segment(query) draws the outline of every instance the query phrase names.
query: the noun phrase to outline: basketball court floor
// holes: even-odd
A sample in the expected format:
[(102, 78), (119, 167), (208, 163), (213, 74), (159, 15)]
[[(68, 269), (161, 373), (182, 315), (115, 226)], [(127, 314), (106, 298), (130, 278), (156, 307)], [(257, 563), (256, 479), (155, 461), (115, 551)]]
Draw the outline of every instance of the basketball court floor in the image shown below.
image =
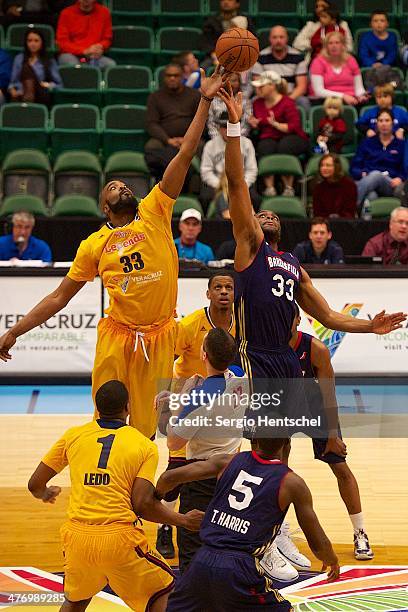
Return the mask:
[[(304, 478), (311, 489), (317, 514), (339, 557), (342, 567), (341, 581), (328, 585), (320, 573), (320, 564), (311, 554), (303, 537), (296, 541), (300, 549), (312, 559), (312, 572), (302, 574), (297, 584), (281, 585), (283, 592), (292, 602), (296, 611), (359, 610), (408, 611), (408, 479), (407, 475), (408, 437), (377, 437), (389, 431), (395, 436), (395, 419), (405, 427), (406, 387), (395, 385), (386, 391), (368, 386), (358, 389), (357, 399), (353, 384), (340, 389), (338, 396), (342, 422), (346, 422), (348, 461), (359, 482), (367, 531), (376, 556), (372, 562), (358, 562), (354, 559), (351, 526), (344, 506), (339, 496), (335, 479), (327, 465), (313, 459), (311, 443), (307, 438), (293, 438), (290, 466)], [(21, 610), (59, 610), (60, 601), (44, 600), (39, 597), (62, 597), (62, 557), (59, 541), (59, 528), (64, 520), (69, 492), (69, 478), (67, 470), (54, 479), (64, 490), (55, 505), (46, 505), (31, 497), (26, 487), (29, 476), (47, 450), (66, 428), (89, 420), (93, 411), (88, 387), (84, 386), (12, 386), (0, 386), (0, 524), (1, 536), (0, 559), (0, 607), (17, 607)], [(103, 592), (94, 599), (89, 609), (95, 611), (123, 609), (124, 605), (115, 595)], [(165, 440), (161, 437), (158, 441), (160, 460), (158, 473), (165, 469), (167, 458)], [(156, 525), (144, 522), (150, 542), (155, 545)], [(367, 434), (367, 422), (372, 437), (349, 437), (362, 431)], [(291, 510), (288, 517), (293, 530), (298, 526)], [(393, 415), (385, 413), (388, 405), (393, 405)], [(15, 594), (14, 601), (10, 600), (10, 592)], [(177, 558), (170, 564), (177, 566)], [(363, 426), (358, 418), (365, 419)]]

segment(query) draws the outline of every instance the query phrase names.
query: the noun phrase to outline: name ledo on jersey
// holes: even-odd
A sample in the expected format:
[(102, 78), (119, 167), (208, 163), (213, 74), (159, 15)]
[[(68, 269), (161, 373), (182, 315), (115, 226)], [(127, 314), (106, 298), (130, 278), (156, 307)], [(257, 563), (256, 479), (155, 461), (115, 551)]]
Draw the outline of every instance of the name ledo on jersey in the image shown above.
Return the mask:
[(92, 486), (107, 485), (110, 483), (110, 475), (107, 473), (84, 473), (84, 485), (88, 486)]
[(273, 256), (267, 256), (268, 265), (271, 270), (276, 268), (285, 270), (289, 272), (298, 279), (300, 278), (300, 273), (298, 267), (284, 260), (279, 257)]
[(211, 519), (211, 522), (234, 531), (242, 534), (246, 534), (251, 524), (250, 521), (246, 520), (216, 509), (213, 509), (213, 515)]

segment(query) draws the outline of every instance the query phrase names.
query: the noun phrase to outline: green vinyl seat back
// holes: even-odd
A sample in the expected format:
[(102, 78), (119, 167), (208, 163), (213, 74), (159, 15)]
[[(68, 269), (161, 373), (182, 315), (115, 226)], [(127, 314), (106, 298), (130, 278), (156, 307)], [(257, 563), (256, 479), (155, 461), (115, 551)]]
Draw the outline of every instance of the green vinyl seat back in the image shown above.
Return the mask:
[(100, 217), (101, 213), (98, 207), (96, 199), (83, 195), (66, 195), (58, 198), (54, 201), (53, 214), (55, 216), (85, 216)]
[(284, 175), (291, 175), (297, 177), (303, 176), (303, 171), (298, 158), (292, 155), (280, 154), (275, 154), (262, 157), (259, 161), (258, 166), (258, 176), (277, 175), (275, 174)]
[(181, 52), (186, 50), (186, 47), (198, 57), (203, 56), (199, 49), (200, 45), (200, 40), (202, 33), (201, 29), (190, 27), (163, 27), (158, 30), (156, 39), (157, 61), (158, 64), (164, 64), (169, 63), (173, 56)]
[(122, 181), (129, 187), (138, 199), (145, 197), (149, 193), (152, 183), (150, 173), (144, 159), (144, 155), (140, 152), (130, 151), (118, 151), (110, 156), (107, 160), (105, 166), (105, 183), (114, 180)]
[(47, 51), (51, 53), (55, 52), (55, 39), (54, 30), (51, 25), (41, 24), (36, 24), (28, 23), (24, 24), (18, 23), (10, 25), (7, 30), (6, 39), (6, 49), (14, 55), (23, 51), (25, 35), (27, 30), (37, 29), (43, 34), (46, 45)]
[(209, 205), (206, 214), (206, 218), (209, 219), (215, 219), (217, 216), (217, 206), (215, 200), (212, 200)]
[(5, 38), (4, 29), (2, 25), (0, 25), (0, 48), (4, 48), (5, 46)]
[(99, 150), (100, 136), (100, 131), (99, 127), (100, 119), (98, 107), (93, 105), (79, 104), (62, 104), (53, 107), (51, 113), (51, 126), (50, 130), (52, 150), (54, 157), (67, 150), (83, 150), (90, 151), (97, 154)]
[(140, 23), (143, 23), (151, 27), (155, 18), (156, 8), (156, 0), (110, 0), (110, 6), (112, 17), (113, 26), (124, 25), (136, 25)]
[[(322, 155), (315, 155), (309, 159), (306, 165), (305, 172), (305, 176), (308, 177), (317, 176), (319, 169), (319, 165)], [(343, 172), (347, 177), (349, 170), (349, 161), (345, 156), (339, 155), (340, 162), (342, 167)]]
[[(344, 136), (344, 144), (341, 153), (348, 157), (352, 157), (356, 151), (357, 145), (357, 132), (355, 127), (355, 123), (358, 117), (356, 109), (353, 106), (345, 105), (343, 111), (342, 117), (346, 124), (346, 132)], [(319, 128), (318, 129), (320, 119), (325, 116), (325, 112), (323, 106), (319, 105), (311, 108), (309, 122), (311, 137), (311, 141), (315, 143), (318, 134)]]
[(388, 218), (393, 210), (401, 205), (401, 201), (397, 198), (391, 197), (384, 197), (371, 201), (371, 214), (372, 218)]
[(105, 73), (105, 93), (104, 98), (106, 106), (116, 104), (137, 104), (146, 105), (147, 98), (152, 89), (153, 77), (151, 69), (145, 66), (129, 65), (115, 66), (108, 67)]
[(59, 155), (54, 164), (54, 187), (55, 197), (65, 196), (71, 194), (84, 195), (95, 199), (99, 198), (102, 170), (99, 159), (94, 153), (87, 151), (76, 150), (78, 151), (67, 151)]
[(102, 112), (103, 150), (105, 158), (117, 151), (130, 150), (143, 151), (147, 136), (144, 128), (145, 124), (146, 107), (137, 105), (111, 105), (104, 108)]
[(19, 149), (8, 153), (3, 162), (2, 170), (3, 176), (3, 196), (19, 195), (24, 195), (28, 194), (38, 196), (42, 201), (47, 202), (48, 200), (50, 176), (50, 165), (48, 157), (41, 151), (34, 149)]
[(155, 59), (154, 58), (155, 46), (153, 30), (145, 26), (125, 25), (127, 26), (117, 26), (113, 27), (113, 41), (108, 53), (119, 65), (140, 64), (144, 64), (153, 67)]
[(35, 142), (35, 148), (45, 152), (48, 147), (48, 110), (46, 106), (40, 104), (28, 103), (8, 103), (0, 107), (0, 146), (1, 156), (3, 157), (9, 152), (17, 149), (26, 148), (31, 148)]
[(299, 28), (302, 22), (300, 12), (301, 14), (301, 3), (296, 0), (275, 0), (272, 2), (269, 0), (257, 0), (257, 23), (260, 24), (261, 22), (264, 27), (278, 25), (283, 25), (294, 28)]
[[(371, 14), (374, 10), (378, 10), (379, 6), (377, 0), (349, 0), (349, 12), (352, 18), (349, 20), (353, 35), (359, 29), (369, 27)], [(396, 16), (398, 11), (398, 0), (382, 0), (379, 7), (388, 14), (390, 27), (395, 27), (397, 24)]]
[[(308, 20), (316, 21), (314, 15), (316, 1), (314, 0), (304, 0), (304, 9), (307, 21)], [(341, 20), (346, 19), (347, 15), (347, 7), (346, 5), (348, 0), (336, 0), (336, 6), (341, 16)]]
[(202, 27), (203, 17), (207, 11), (207, 4), (206, 0), (158, 0), (158, 14), (157, 18), (159, 27), (174, 26), (189, 26)]
[(174, 205), (173, 212), (173, 217), (180, 217), (184, 211), (192, 208), (200, 212), (202, 216), (204, 216), (202, 207), (200, 203), (196, 198), (187, 196), (179, 196), (176, 201)]
[(57, 104), (74, 103), (81, 103), (86, 101), (89, 104), (100, 105), (102, 92), (101, 91), (101, 72), (99, 68), (85, 64), (78, 64), (76, 65), (65, 65), (60, 67), (60, 73), (63, 83), (63, 88), (54, 90), (54, 101)]
[(22, 195), (21, 193), (17, 195), (12, 195), (4, 198), (0, 211), (0, 216), (4, 216), (12, 214), (16, 212), (24, 211), (39, 216), (47, 216), (47, 210), (43, 200), (37, 196), (28, 194)]
[(275, 212), (280, 218), (292, 218), (305, 219), (307, 216), (304, 206), (299, 198), (294, 197), (276, 196), (278, 197), (265, 198), (262, 200), (261, 207), (262, 210), (267, 210)]

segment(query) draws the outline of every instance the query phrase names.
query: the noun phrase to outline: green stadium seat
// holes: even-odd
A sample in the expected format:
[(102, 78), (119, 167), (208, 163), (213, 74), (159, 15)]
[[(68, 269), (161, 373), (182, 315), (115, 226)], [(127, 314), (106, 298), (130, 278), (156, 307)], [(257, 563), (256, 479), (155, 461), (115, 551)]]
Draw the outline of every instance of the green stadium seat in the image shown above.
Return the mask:
[[(359, 45), (361, 36), (366, 33), (372, 31), (371, 28), (360, 28), (355, 31), (353, 36), (354, 42), (354, 53), (357, 57), (358, 55)], [(401, 37), (400, 33), (397, 29), (393, 28), (388, 28), (388, 32), (393, 32), (396, 36), (398, 41), (398, 45), (402, 44), (401, 43)]]
[(0, 48), (4, 48), (5, 46), (5, 36), (3, 26), (0, 25)]
[(95, 154), (88, 151), (79, 151), (67, 151), (58, 156), (54, 165), (54, 187), (55, 197), (65, 196), (70, 194), (85, 195), (97, 199), (99, 195), (101, 181), (102, 169), (98, 158)]
[(154, 82), (154, 87), (155, 89), (159, 89), (163, 84), (164, 70), (165, 72), (166, 66), (160, 66), (155, 69), (154, 74), (153, 80)]
[(120, 65), (140, 64), (144, 64), (152, 68), (155, 63), (155, 47), (153, 30), (149, 27), (128, 25), (129, 26), (117, 26), (113, 27), (113, 42), (108, 54), (111, 57)]
[[(322, 156), (320, 155), (315, 155), (309, 159), (306, 165), (305, 172), (305, 176), (308, 177), (316, 176), (318, 173), (319, 163)], [(347, 158), (341, 155), (339, 155), (340, 162), (343, 170), (344, 174), (347, 175), (349, 171), (349, 162)]]
[(217, 215), (217, 208), (215, 200), (212, 200), (209, 205), (207, 210), (206, 217), (208, 219), (215, 219)]
[(102, 112), (102, 131), (103, 149), (104, 157), (106, 158), (116, 151), (130, 150), (143, 151), (147, 136), (145, 129), (145, 121), (146, 107), (135, 105), (111, 105), (104, 108)]
[[(247, 15), (251, 15), (255, 12), (254, 7), (257, 1), (251, 0), (240, 0), (240, 13)], [(214, 13), (219, 15), (220, 9), (220, 4), (219, 0), (209, 0), (209, 11), (212, 15)]]
[(9, 153), (4, 160), (2, 168), (3, 180), (3, 195), (7, 196), (28, 194), (38, 196), (44, 202), (48, 202), (50, 171), (51, 169), (48, 157), (41, 151), (34, 149), (20, 149)]
[(23, 211), (29, 212), (34, 215), (43, 216), (47, 216), (47, 210), (43, 201), (37, 196), (26, 194), (28, 195), (15, 195), (6, 197), (3, 201), (3, 204), (0, 211), (0, 216), (4, 216), (12, 214), (16, 212)]
[(304, 206), (299, 198), (293, 197), (278, 196), (276, 197), (262, 199), (261, 209), (275, 212), (280, 218), (292, 218), (305, 219), (307, 216)]
[(351, 17), (349, 21), (353, 36), (359, 29), (369, 27), (370, 23), (371, 12), (378, 9), (378, 8), (387, 12), (389, 19), (390, 26), (394, 28), (397, 24), (398, 0), (383, 0), (378, 7), (378, 0), (349, 0), (349, 13)]
[(196, 198), (187, 196), (179, 196), (176, 201), (173, 210), (173, 217), (180, 217), (184, 211), (192, 208), (199, 211), (203, 217), (204, 215), (202, 207), (200, 203)]
[(182, 26), (186, 25), (190, 26), (201, 27), (203, 22), (203, 17), (207, 11), (207, 4), (206, 0), (158, 0), (158, 14), (157, 18), (159, 27)]
[(113, 66), (106, 69), (105, 76), (105, 90), (104, 95), (105, 105), (120, 104), (137, 104), (146, 105), (148, 94), (152, 91), (153, 77), (151, 69), (145, 66), (139, 66), (126, 65), (122, 66)]
[[(343, 156), (352, 157), (356, 151), (357, 143), (357, 132), (355, 126), (358, 116), (355, 108), (349, 105), (345, 105), (343, 114), (342, 116), (346, 124), (347, 130), (344, 139), (345, 144), (344, 145), (341, 152)], [(311, 109), (309, 120), (309, 125), (312, 143), (315, 143), (317, 138), (319, 121), (325, 114), (323, 106), (316, 106)]]
[[(302, 14), (306, 16), (307, 20), (315, 20), (314, 16), (315, 6), (315, 0), (305, 0), (302, 8), (303, 12)], [(336, 7), (339, 11), (342, 19), (345, 19), (348, 14), (347, 0), (336, 0)], [(301, 4), (302, 6), (302, 1)]]
[(51, 126), (50, 130), (51, 146), (52, 153), (54, 158), (63, 152), (69, 150), (86, 150), (97, 154), (99, 150), (100, 139), (99, 110), (97, 106), (82, 104), (62, 104), (53, 107), (51, 113)]
[(137, 198), (144, 198), (150, 190), (152, 181), (149, 169), (146, 165), (143, 154), (139, 152), (129, 151), (120, 151), (113, 154), (107, 159), (105, 167), (105, 181), (106, 183), (112, 180), (118, 180), (127, 184), (131, 189)]
[[(270, 27), (265, 28), (261, 28), (257, 30), (257, 38), (258, 36), (260, 50), (264, 49), (270, 45), (269, 40)], [(292, 45), (293, 41), (298, 33), (299, 30), (296, 28), (286, 28), (288, 33), (289, 41), (289, 45)]]
[(203, 56), (199, 49), (199, 41), (202, 32), (200, 28), (186, 27), (165, 27), (158, 30), (156, 39), (157, 63), (160, 64), (165, 64), (169, 62), (174, 55), (186, 50), (186, 47), (198, 57)]
[(64, 65), (60, 67), (60, 73), (63, 83), (63, 88), (54, 90), (54, 104), (66, 104), (81, 103), (85, 101), (89, 104), (100, 105), (102, 100), (101, 83), (102, 79), (100, 69), (86, 64), (78, 64), (74, 66), (70, 65)]
[(285, 25), (285, 27), (298, 28), (302, 25), (301, 14), (302, 11), (301, 4), (298, 0), (275, 0), (272, 2), (269, 0), (257, 0), (257, 10), (256, 17), (257, 23), (265, 27), (269, 27), (275, 25)]
[(100, 217), (101, 213), (95, 199), (84, 195), (67, 195), (60, 197), (55, 201), (53, 209), (53, 216), (85, 216)]
[(143, 23), (152, 28), (155, 17), (157, 11), (156, 6), (156, 0), (110, 0), (110, 6), (112, 17), (113, 26), (126, 25), (136, 25), (140, 23)]
[(16, 103), (9, 103), (0, 107), (0, 145), (1, 157), (3, 157), (9, 152), (17, 149), (26, 148), (31, 148), (34, 142), (36, 149), (46, 152), (48, 147), (48, 110), (46, 106), (40, 104)]
[(378, 218), (388, 218), (393, 210), (401, 205), (400, 199), (392, 197), (383, 197), (377, 199), (370, 202), (371, 208), (371, 215), (373, 219)]
[(23, 50), (25, 34), (28, 29), (38, 29), (44, 36), (48, 52), (52, 53), (56, 51), (55, 42), (54, 30), (50, 25), (40, 24), (23, 24), (20, 23), (16, 24), (11, 24), (7, 30), (5, 46), (10, 53), (15, 54), (22, 52)]
[(296, 177), (303, 177), (303, 171), (298, 158), (292, 155), (280, 154), (275, 154), (262, 157), (259, 161), (258, 166), (258, 176), (279, 175), (292, 175)]

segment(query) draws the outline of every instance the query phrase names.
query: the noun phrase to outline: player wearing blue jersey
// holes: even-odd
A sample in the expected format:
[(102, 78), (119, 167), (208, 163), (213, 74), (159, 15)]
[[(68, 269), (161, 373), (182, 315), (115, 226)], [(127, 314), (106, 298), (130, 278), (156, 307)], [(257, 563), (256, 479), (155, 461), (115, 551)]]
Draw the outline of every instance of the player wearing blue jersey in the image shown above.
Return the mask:
[(162, 474), (156, 488), (159, 497), (178, 484), (219, 476), (214, 496), (206, 511), (200, 532), (203, 545), (196, 555), (171, 596), (167, 608), (167, 612), (230, 612), (234, 610), (263, 610), (273, 612), (287, 612), (292, 610), (291, 604), (274, 588), (270, 579), (265, 575), (260, 562), (265, 550), (275, 538), (289, 506), (293, 503), (299, 524), (302, 528), (312, 551), (323, 563), (322, 571), (329, 566), (328, 581), (336, 580), (339, 575), (338, 559), (314, 512), (311, 494), (305, 482), (282, 461), (290, 444), (290, 439), (269, 438), (252, 440), (252, 451), (242, 452), (234, 456), (216, 455), (207, 460), (194, 463)]

